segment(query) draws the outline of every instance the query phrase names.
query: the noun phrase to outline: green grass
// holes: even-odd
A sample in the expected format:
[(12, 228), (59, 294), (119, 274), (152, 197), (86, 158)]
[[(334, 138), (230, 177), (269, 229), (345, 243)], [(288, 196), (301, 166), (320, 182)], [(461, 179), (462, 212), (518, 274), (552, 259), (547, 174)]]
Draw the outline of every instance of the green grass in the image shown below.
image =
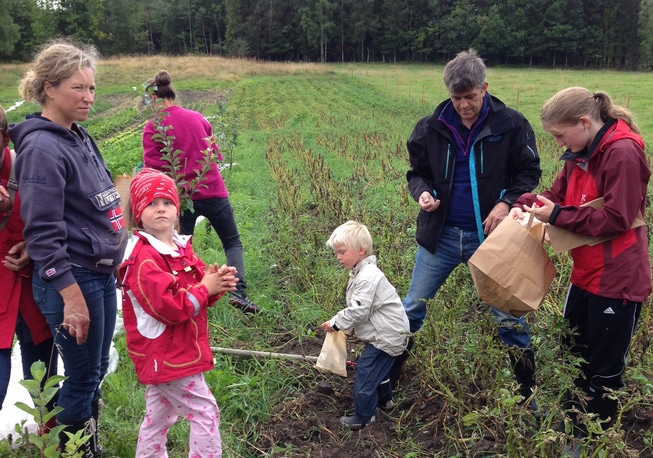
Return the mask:
[[(338, 266), (325, 242), (333, 229), (349, 218), (365, 222), (372, 232), (380, 265), (401, 296), (406, 293), (413, 265), (416, 204), (408, 195), (404, 176), (408, 166), (405, 142), (418, 118), (427, 115), (446, 95), (442, 86), (442, 66), (359, 65), (318, 65), (314, 73), (253, 72), (228, 81), (220, 80), (221, 72), (215, 70), (215, 82), (205, 75), (181, 79), (177, 87), (197, 91), (225, 90), (228, 95), (226, 107), (238, 117), (238, 143), (233, 153), (233, 166), (223, 172), (245, 249), (248, 293), (265, 311), (258, 317), (245, 317), (222, 299), (209, 311), (215, 346), (277, 351), (282, 342), (322, 338), (317, 326), (342, 307), (347, 273)], [(503, 348), (496, 341), (496, 329), (478, 299), (466, 268), (457, 269), (432, 302), (425, 326), (417, 336), (417, 357), (422, 401), (446, 403), (437, 429), (445, 434), (437, 456), (466, 456), (489, 432), (496, 435), (503, 446), (496, 456), (553, 456), (562, 439), (546, 428), (555, 422), (560, 395), (571, 383), (573, 370), (561, 357), (557, 343), (565, 330), (560, 314), (572, 261), (564, 254), (553, 259), (559, 273), (543, 306), (530, 317), (538, 361), (539, 403), (550, 413), (538, 429), (515, 405), (515, 388)], [(257, 450), (258, 427), (268, 419), (276, 402), (315, 385), (319, 377), (308, 365), (216, 355), (216, 369), (206, 374), (222, 412), (221, 428), (226, 457), (270, 456), (272, 452)], [(490, 92), (524, 112), (536, 131), (544, 172), (542, 187), (547, 187), (555, 177), (560, 151), (542, 132), (538, 120), (539, 106), (556, 91), (572, 84), (608, 91), (617, 103), (631, 105), (648, 140), (653, 141), (653, 113), (649, 98), (653, 82), (648, 73), (509, 69), (489, 69)], [(130, 171), (141, 158), (140, 135), (144, 119), (131, 108), (117, 109), (104, 100), (132, 97), (131, 87), (140, 84), (152, 63), (143, 62), (144, 71), (132, 77), (105, 62), (106, 87), (99, 87), (95, 113), (87, 123), (114, 175)], [(117, 373), (109, 375), (104, 383), (103, 445), (120, 456), (132, 456), (144, 408), (143, 389), (136, 379), (121, 336), (116, 341), (121, 357)], [(633, 345), (627, 379), (630, 389), (619, 396), (625, 406), (650, 404), (653, 387), (650, 313), (646, 307)], [(407, 415), (398, 426), (397, 440), (383, 456), (428, 456), (412, 431), (432, 431), (434, 424), (422, 424), (416, 415)], [(219, 239), (206, 224), (199, 225), (194, 238), (194, 247), (206, 262), (225, 262)], [(187, 424), (181, 422), (169, 434), (170, 457), (187, 454)], [(611, 433), (596, 443), (603, 456), (623, 456), (624, 440)], [(640, 433), (641, 452), (651, 454), (653, 432)], [(14, 69), (0, 67), (0, 82), (19, 78)], [(27, 105), (9, 114), (16, 122), (29, 111)], [(6, 87), (0, 93), (3, 104), (14, 101)], [(276, 456), (293, 456), (291, 451), (281, 444)], [(216, 105), (203, 107), (206, 116), (218, 113)]]

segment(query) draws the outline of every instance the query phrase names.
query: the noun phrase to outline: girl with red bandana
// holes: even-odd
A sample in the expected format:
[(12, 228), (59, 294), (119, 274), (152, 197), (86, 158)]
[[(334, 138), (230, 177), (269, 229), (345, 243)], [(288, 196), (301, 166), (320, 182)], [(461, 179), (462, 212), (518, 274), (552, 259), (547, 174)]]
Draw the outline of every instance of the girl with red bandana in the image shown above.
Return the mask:
[(167, 457), (166, 444), (166, 433), (180, 415), (190, 421), (190, 457), (217, 458), (222, 456), (219, 428), (220, 412), (214, 397), (205, 382), (203, 373), (213, 368), (214, 363), (209, 343), (207, 310), (227, 291), (234, 291), (238, 280), (235, 267), (211, 265), (206, 266), (194, 252), (190, 243), (190, 236), (179, 235), (175, 229), (179, 213), (179, 198), (175, 182), (165, 174), (151, 169), (145, 169), (134, 177), (130, 186), (130, 212), (127, 216), (131, 227), (135, 229), (132, 237), (133, 249), (120, 268), (123, 298), (123, 314), (128, 352), (134, 364), (139, 381), (146, 386), (146, 414), (139, 433), (136, 458)]

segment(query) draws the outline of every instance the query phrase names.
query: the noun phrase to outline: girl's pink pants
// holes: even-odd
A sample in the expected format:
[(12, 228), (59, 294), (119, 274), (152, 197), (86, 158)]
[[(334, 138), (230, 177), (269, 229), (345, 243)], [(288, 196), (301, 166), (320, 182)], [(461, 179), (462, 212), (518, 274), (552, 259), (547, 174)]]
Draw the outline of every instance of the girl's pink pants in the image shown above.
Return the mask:
[(175, 423), (179, 416), (190, 421), (189, 458), (220, 458), (222, 454), (221, 439), (219, 430), (220, 418), (220, 412), (214, 397), (206, 384), (202, 373), (166, 383), (146, 386), (146, 414), (140, 428), (136, 452), (136, 458), (168, 458), (166, 446), (168, 429)]

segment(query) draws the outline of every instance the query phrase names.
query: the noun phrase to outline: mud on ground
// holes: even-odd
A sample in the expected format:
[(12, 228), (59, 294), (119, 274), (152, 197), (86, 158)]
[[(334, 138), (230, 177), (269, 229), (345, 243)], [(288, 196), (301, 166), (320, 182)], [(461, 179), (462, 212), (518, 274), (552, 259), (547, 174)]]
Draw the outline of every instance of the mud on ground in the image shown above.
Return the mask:
[[(475, 439), (473, 447), (462, 454), (452, 448), (453, 437), (445, 437), (445, 429), (456, 426), (448, 423), (455, 414), (442, 397), (424, 390), (418, 378), (416, 363), (413, 359), (409, 359), (398, 389), (395, 393), (395, 407), (387, 412), (377, 410), (376, 422), (359, 431), (349, 431), (340, 425), (339, 417), (353, 412), (353, 385), (355, 377), (355, 367), (348, 367), (346, 379), (337, 375), (316, 373), (316, 382), (314, 386), (284, 400), (278, 405), (267, 422), (258, 428), (257, 451), (270, 457), (314, 457), (337, 458), (349, 457), (366, 458), (415, 456), (420, 457), (468, 456), (472, 457), (505, 456), (504, 434), (500, 431), (488, 432), (484, 437)], [(648, 458), (653, 457), (653, 452), (641, 441), (642, 433), (653, 427), (653, 408), (645, 406), (636, 406), (621, 417), (622, 429), (628, 449), (617, 456)], [(287, 343), (279, 352), (309, 355), (319, 355), (322, 341), (317, 338), (313, 341), (304, 341), (300, 347), (293, 343)], [(350, 340), (347, 347), (357, 354), (363, 349), (362, 343)], [(534, 435), (539, 428), (536, 418), (527, 417), (526, 422)], [(459, 450), (465, 450), (465, 444), (460, 444)], [(454, 434), (458, 436), (462, 433), (458, 431)]]

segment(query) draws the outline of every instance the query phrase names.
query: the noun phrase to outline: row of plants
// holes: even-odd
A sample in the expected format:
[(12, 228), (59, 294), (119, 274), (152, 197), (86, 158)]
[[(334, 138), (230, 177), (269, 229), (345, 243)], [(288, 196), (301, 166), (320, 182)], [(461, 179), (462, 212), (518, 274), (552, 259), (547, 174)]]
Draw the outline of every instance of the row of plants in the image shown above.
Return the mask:
[[(255, 76), (235, 82), (225, 105), (205, 106), (207, 118), (226, 110), (225, 123), (238, 118), (237, 127), (226, 128), (213, 119), (216, 132), (234, 140), (228, 160), (236, 164), (223, 172), (235, 210), (244, 246), (250, 295), (264, 310), (260, 316), (245, 318), (221, 300), (210, 312), (212, 335), (217, 346), (276, 351), (292, 340), (300, 349), (304, 342), (322, 338), (317, 326), (341, 308), (347, 273), (337, 265), (324, 243), (333, 229), (347, 219), (357, 219), (370, 226), (380, 266), (402, 296), (408, 289), (415, 251), (414, 224), (418, 208), (407, 193), (404, 175), (408, 165), (404, 144), (416, 120), (429, 113), (442, 94), (430, 91), (425, 105), (384, 93), (374, 81), (362, 81), (341, 68), (342, 73), (284, 76)], [(418, 398), (412, 399), (402, 387), (396, 394), (396, 401), (409, 406), (397, 413), (395, 434), (386, 444), (377, 447), (379, 456), (476, 456), (491, 450), (495, 456), (559, 456), (565, 436), (550, 428), (561, 419), (558, 407), (562, 393), (571, 386), (578, 361), (565, 361), (559, 350), (559, 340), (567, 330), (561, 314), (571, 265), (568, 254), (553, 258), (559, 273), (541, 309), (530, 317), (538, 364), (538, 400), (545, 414), (539, 423), (519, 405), (515, 384), (486, 305), (480, 302), (464, 265), (457, 269), (430, 304), (426, 324), (416, 337), (415, 357), (407, 364), (417, 372)], [(304, 365), (218, 355), (215, 370), (205, 374), (222, 410), (222, 434), (226, 457), (302, 456), (292, 443), (279, 443), (274, 450), (259, 448), (260, 429), (278, 405), (313, 387), (323, 377)], [(143, 388), (138, 384), (124, 346), (123, 335), (115, 340), (121, 359), (117, 372), (108, 376), (104, 382), (103, 445), (119, 457), (133, 456), (137, 431), (144, 409)], [(618, 394), (622, 413), (650, 411), (653, 386), (650, 310), (645, 307), (632, 347), (626, 390)], [(628, 456), (652, 454), (653, 433), (635, 422), (626, 427), (621, 422), (593, 441), (595, 456)], [(129, 172), (141, 158), (140, 136), (143, 118), (117, 133), (97, 137), (113, 174)], [(193, 244), (203, 259), (220, 263), (224, 258), (217, 236), (205, 225), (198, 226)], [(534, 122), (544, 169), (543, 188), (555, 178), (559, 150)], [(169, 433), (169, 456), (184, 456), (189, 427), (183, 422), (174, 426)], [(519, 100), (545, 100), (543, 94), (555, 91), (552, 86), (523, 89), (530, 95)], [(347, 441), (354, 453), (371, 445), (364, 437), (341, 436), (340, 441)], [(113, 115), (109, 109), (97, 112), (97, 126)], [(425, 406), (437, 407), (438, 416), (427, 416)], [(523, 111), (535, 112), (533, 105)], [(313, 451), (318, 456), (320, 444)]]

